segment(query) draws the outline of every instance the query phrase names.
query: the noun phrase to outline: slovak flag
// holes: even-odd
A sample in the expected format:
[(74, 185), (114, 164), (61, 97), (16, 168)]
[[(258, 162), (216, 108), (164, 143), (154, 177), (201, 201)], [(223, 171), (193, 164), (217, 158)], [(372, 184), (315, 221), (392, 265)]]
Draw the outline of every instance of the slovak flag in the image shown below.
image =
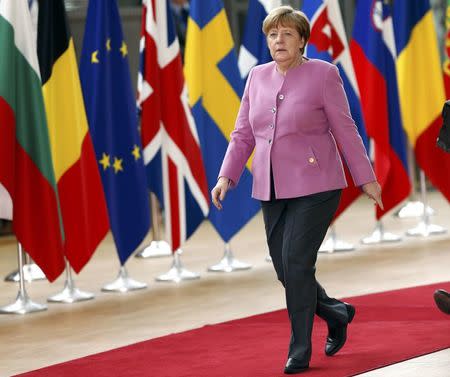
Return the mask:
[(375, 154), (375, 172), (382, 188), (384, 210), (377, 206), (376, 218), (380, 219), (384, 214), (407, 198), (411, 189), (411, 185), (408, 175), (406, 151), (406, 137), (403, 130), (400, 110), (396, 72), (396, 50), (390, 6), (385, 1), (377, 0), (359, 0), (357, 4), (353, 35), (350, 45), (350, 49), (360, 90), (362, 107), (368, 134), (374, 140)]
[(208, 214), (209, 208), (208, 189), (197, 129), (188, 104), (187, 91), (183, 74), (179, 42), (177, 38), (168, 0), (143, 0), (142, 25), (140, 47), (141, 60), (138, 81), (138, 105), (141, 115), (141, 132), (144, 158), (150, 191), (154, 192), (165, 210), (165, 226), (167, 239), (174, 253), (181, 245), (197, 228)]
[[(324, 60), (333, 63), (338, 67), (349, 103), (351, 113), (367, 151), (369, 148), (369, 140), (367, 136), (361, 109), (360, 96), (346, 35), (338, 0), (309, 0), (304, 2), (303, 11), (310, 20), (311, 26), (311, 36), (307, 46), (306, 55), (310, 58), (315, 58)], [(351, 184), (343, 191), (339, 207), (334, 217), (336, 218), (358, 198), (361, 193), (360, 189)], [(345, 168), (346, 177), (348, 182), (352, 182), (351, 176), (347, 168)]]

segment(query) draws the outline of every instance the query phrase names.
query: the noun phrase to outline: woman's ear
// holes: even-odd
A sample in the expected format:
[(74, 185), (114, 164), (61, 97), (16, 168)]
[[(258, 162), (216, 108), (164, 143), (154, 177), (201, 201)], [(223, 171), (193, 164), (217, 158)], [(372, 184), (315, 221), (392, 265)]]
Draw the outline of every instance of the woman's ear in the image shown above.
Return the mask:
[(304, 49), (305, 47), (305, 39), (302, 37), (301, 36), (300, 43), (301, 49)]

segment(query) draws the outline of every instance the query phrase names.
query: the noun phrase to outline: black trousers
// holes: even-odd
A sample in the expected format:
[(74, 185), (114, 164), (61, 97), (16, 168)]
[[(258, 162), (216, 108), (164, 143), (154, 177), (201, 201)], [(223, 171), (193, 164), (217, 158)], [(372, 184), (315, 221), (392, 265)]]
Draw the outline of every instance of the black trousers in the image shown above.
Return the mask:
[(311, 337), (314, 314), (324, 319), (330, 328), (348, 323), (347, 312), (344, 303), (336, 299), (328, 297), (324, 289), (316, 280), (315, 275), (317, 254), (324, 237), (339, 203), (341, 190), (333, 190), (291, 199), (277, 199), (273, 198), (269, 201), (261, 201), (268, 245), (275, 270), (278, 278), (285, 288), (287, 307), (291, 325), (291, 338), (288, 356), (308, 364), (311, 357)]

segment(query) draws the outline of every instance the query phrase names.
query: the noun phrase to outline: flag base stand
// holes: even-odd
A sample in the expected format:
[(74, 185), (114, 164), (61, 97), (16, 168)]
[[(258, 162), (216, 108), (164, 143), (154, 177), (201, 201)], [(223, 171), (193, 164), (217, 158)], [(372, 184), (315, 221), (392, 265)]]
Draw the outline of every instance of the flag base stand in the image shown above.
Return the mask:
[(337, 238), (333, 238), (330, 236), (321, 246), (319, 250), (319, 253), (331, 253), (340, 252), (351, 251), (355, 250), (355, 249), (354, 245), (345, 241), (341, 240)]
[(18, 250), (19, 291), (15, 302), (14, 303), (0, 308), (0, 314), (26, 314), (30, 313), (43, 311), (47, 310), (47, 306), (45, 305), (34, 302), (30, 299), (26, 291), (23, 270), (24, 265), (23, 260), (24, 259), (23, 254), (22, 247), (20, 243), (18, 243), (17, 252)]
[(352, 251), (356, 249), (353, 244), (349, 243), (338, 238), (333, 224), (330, 228), (330, 234), (328, 238), (322, 244), (319, 249), (319, 253), (330, 253), (339, 252)]
[[(30, 263), (32, 264), (25, 264), (23, 267), (24, 280), (28, 282), (40, 280), (45, 280), (46, 278), (45, 274), (43, 272), (39, 266), (34, 263)], [(18, 270), (15, 270), (6, 276), (4, 280), (7, 282), (19, 282), (20, 278)]]
[[(424, 205), (423, 202), (419, 201), (408, 201), (405, 205), (398, 210), (394, 215), (395, 216), (399, 218), (410, 218), (421, 217), (423, 214)], [(426, 206), (426, 210), (428, 215), (434, 215), (435, 211), (431, 208), (432, 207)]]
[(432, 224), (428, 224), (424, 221), (420, 221), (418, 225), (415, 227), (406, 231), (406, 234), (409, 236), (423, 237), (427, 237), (431, 235), (443, 234), (447, 232), (448, 231), (444, 228), (438, 225)]
[(196, 273), (190, 271), (184, 268), (181, 262), (180, 258), (182, 253), (182, 249), (179, 249), (174, 253), (172, 266), (168, 272), (157, 277), (155, 280), (159, 282), (175, 282), (177, 283), (183, 280), (190, 280), (199, 279), (200, 275)]
[(34, 302), (30, 299), (26, 292), (19, 292), (17, 296), (16, 301), (12, 304), (0, 308), (0, 314), (26, 314), (30, 313), (43, 311), (47, 310), (47, 306), (45, 305)]
[(102, 289), (102, 291), (107, 292), (118, 292), (125, 293), (131, 291), (147, 288), (147, 284), (145, 283), (139, 282), (129, 277), (125, 266), (121, 266), (119, 272), (118, 277), (112, 283), (105, 285)]
[(165, 241), (152, 241), (149, 246), (146, 247), (135, 255), (136, 258), (149, 258), (169, 256), (172, 254), (171, 248), (169, 244)]
[(78, 289), (75, 285), (75, 283), (72, 277), (71, 268), (69, 263), (66, 259), (66, 277), (64, 289), (59, 293), (54, 295), (47, 298), (47, 301), (51, 303), (71, 303), (83, 301), (90, 300), (94, 298), (94, 294), (88, 292), (84, 292)]
[(377, 221), (377, 224), (372, 234), (366, 237), (361, 240), (361, 243), (367, 245), (385, 243), (399, 242), (403, 239), (399, 236), (395, 234), (387, 232), (384, 231), (384, 228), (381, 222), (382, 221)]
[[(406, 234), (409, 236), (416, 236), (427, 237), (434, 234), (442, 234), (446, 232), (446, 229), (438, 225), (430, 224), (430, 221), (428, 211), (422, 211), (422, 217), (418, 225), (414, 228), (407, 230)], [(427, 199), (426, 180), (424, 172), (421, 169), (420, 174), (420, 180), (421, 198), (426, 208)]]
[(218, 264), (213, 265), (208, 267), (208, 271), (213, 272), (229, 272), (243, 270), (251, 269), (252, 265), (235, 259), (230, 247), (229, 243), (225, 243), (225, 249), (223, 257)]
[(59, 293), (47, 298), (47, 301), (53, 303), (71, 303), (90, 300), (94, 298), (94, 294), (87, 292), (82, 291), (77, 288), (72, 286), (66, 281), (64, 289)]
[(160, 208), (158, 200), (155, 194), (152, 191), (150, 194), (151, 218), (152, 225), (151, 232), (153, 241), (147, 246), (137, 253), (135, 255), (136, 258), (151, 258), (168, 256), (172, 256), (172, 249), (168, 242), (161, 240), (160, 223)]

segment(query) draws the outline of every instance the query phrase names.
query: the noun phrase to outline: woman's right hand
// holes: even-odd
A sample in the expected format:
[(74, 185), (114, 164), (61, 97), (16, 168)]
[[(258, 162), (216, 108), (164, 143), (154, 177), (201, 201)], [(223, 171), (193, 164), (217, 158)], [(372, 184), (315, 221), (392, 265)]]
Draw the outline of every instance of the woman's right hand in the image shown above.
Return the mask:
[(381, 193), (381, 187), (377, 181), (375, 181), (362, 185), (362, 189), (370, 199), (371, 199), (384, 211), (384, 207), (382, 202)]
[(215, 206), (218, 210), (222, 210), (222, 206), (221, 201), (223, 201), (225, 197), (230, 185), (230, 181), (228, 178), (224, 177), (220, 177), (211, 192), (212, 201)]

